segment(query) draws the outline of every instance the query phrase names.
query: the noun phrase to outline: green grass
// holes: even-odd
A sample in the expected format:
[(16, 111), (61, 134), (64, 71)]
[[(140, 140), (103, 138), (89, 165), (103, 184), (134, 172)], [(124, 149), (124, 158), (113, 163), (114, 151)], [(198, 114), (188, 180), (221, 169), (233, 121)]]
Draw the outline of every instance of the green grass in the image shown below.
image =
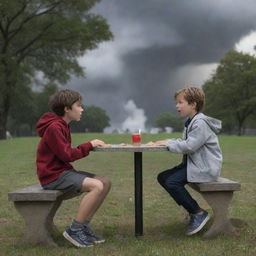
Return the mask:
[[(112, 189), (106, 200), (95, 216), (91, 225), (96, 232), (108, 241), (104, 244), (86, 249), (76, 249), (64, 240), (61, 233), (74, 217), (80, 198), (76, 198), (64, 202), (56, 214), (55, 222), (60, 232), (55, 234), (55, 240), (58, 244), (59, 248), (51, 248), (43, 246), (33, 246), (20, 242), (24, 229), (24, 223), (11, 202), (8, 202), (7, 193), (31, 184), (38, 183), (35, 168), (35, 153), (39, 138), (18, 138), (0, 142), (0, 198), (1, 202), (0, 213), (0, 255), (32, 256), (97, 255), (118, 255), (132, 256), (136, 255), (163, 256), (168, 255), (213, 256), (217, 255), (248, 256), (256, 255), (255, 237), (256, 219), (256, 195), (255, 191), (256, 171), (256, 137), (219, 136), (224, 156), (224, 162), (222, 176), (241, 182), (242, 190), (235, 193), (230, 210), (230, 215), (235, 218), (240, 218), (247, 222), (248, 227), (239, 233), (228, 236), (222, 236), (209, 240), (202, 239), (202, 232), (192, 237), (184, 236), (185, 227), (184, 220), (185, 212), (172, 201), (164, 190), (157, 184), (156, 177), (159, 172), (180, 162), (181, 155), (165, 152), (147, 152), (143, 154), (144, 204), (144, 237), (139, 239), (134, 237), (134, 190), (133, 167), (133, 153), (111, 153), (93, 152), (87, 157), (78, 161), (74, 165), (77, 169), (91, 171), (98, 174), (107, 176), (112, 182)], [(130, 142), (130, 135), (76, 134), (73, 138), (73, 145), (96, 138), (102, 139), (108, 143)], [(167, 134), (151, 135), (143, 135), (143, 142), (167, 138)], [(198, 193), (191, 191), (200, 204), (211, 212), (210, 208)], [(175, 137), (180, 135), (175, 133)]]

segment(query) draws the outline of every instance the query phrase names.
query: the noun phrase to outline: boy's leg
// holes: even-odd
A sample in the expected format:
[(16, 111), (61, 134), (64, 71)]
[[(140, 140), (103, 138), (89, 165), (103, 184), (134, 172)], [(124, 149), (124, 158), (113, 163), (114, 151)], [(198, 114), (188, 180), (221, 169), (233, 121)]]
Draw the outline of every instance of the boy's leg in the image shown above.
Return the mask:
[(207, 212), (201, 209), (198, 204), (191, 196), (185, 188), (184, 186), (188, 183), (187, 180), (187, 172), (186, 167), (180, 168), (182, 167), (176, 167), (172, 169), (163, 172), (158, 175), (158, 182), (162, 185), (178, 204), (183, 206), (190, 214), (190, 222), (187, 228), (186, 235), (192, 235), (200, 231), (207, 222), (209, 220), (209, 216)]
[(86, 192), (85, 196), (82, 199), (75, 219), (72, 223), (70, 227), (63, 234), (65, 238), (75, 245), (79, 246), (71, 235), (74, 235), (77, 241), (77, 231), (78, 233), (82, 232), (82, 235), (78, 238), (83, 240), (82, 243), (87, 245), (85, 246), (90, 246), (96, 243), (101, 243), (105, 242), (105, 240), (95, 235), (93, 231), (90, 229), (89, 224), (90, 221), (97, 210), (103, 202), (110, 189), (111, 184), (105, 177), (95, 176), (90, 178), (88, 176), (83, 179), (81, 186), (80, 192)]
[(158, 181), (171, 196), (176, 202), (178, 205), (182, 205), (190, 214), (194, 214), (200, 211), (201, 211), (201, 209), (197, 202), (193, 199), (189, 193), (185, 188), (185, 186), (188, 182), (187, 181), (187, 174), (186, 167), (174, 167), (174, 168), (166, 170), (158, 175)]
[(105, 177), (97, 176), (93, 177), (95, 178), (85, 178), (82, 185), (81, 192), (87, 192), (85, 196), (82, 199), (77, 213), (76, 220), (78, 222), (83, 223), (88, 222), (90, 221), (97, 210), (103, 202), (111, 187), (111, 183)]
[(71, 226), (71, 230), (74, 229), (82, 229), (85, 236), (92, 242), (96, 244), (105, 242), (105, 240), (95, 235), (89, 226), (90, 221), (100, 206), (103, 202), (111, 187), (111, 183), (104, 177), (99, 176), (95, 176), (93, 179), (88, 177), (84, 179), (82, 185), (81, 192), (88, 192), (82, 199), (79, 208), (76, 219), (72, 222)]

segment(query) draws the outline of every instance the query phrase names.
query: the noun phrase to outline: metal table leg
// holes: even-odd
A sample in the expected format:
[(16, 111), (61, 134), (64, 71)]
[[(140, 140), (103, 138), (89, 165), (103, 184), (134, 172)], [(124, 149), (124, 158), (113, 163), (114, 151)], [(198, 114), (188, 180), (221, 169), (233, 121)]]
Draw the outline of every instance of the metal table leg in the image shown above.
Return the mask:
[(141, 236), (143, 236), (143, 191), (142, 172), (142, 152), (135, 152), (134, 155), (134, 168), (135, 188), (135, 235), (136, 237)]

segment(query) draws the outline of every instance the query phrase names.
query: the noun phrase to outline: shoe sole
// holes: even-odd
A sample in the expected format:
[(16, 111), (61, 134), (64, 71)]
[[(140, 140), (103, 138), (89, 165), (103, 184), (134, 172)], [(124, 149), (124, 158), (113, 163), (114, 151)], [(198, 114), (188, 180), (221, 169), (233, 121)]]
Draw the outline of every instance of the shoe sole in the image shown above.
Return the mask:
[(192, 235), (198, 232), (203, 228), (210, 218), (210, 217), (209, 213), (205, 219), (198, 228), (188, 233), (185, 234), (188, 236)]
[(101, 240), (97, 241), (94, 240), (93, 242), (96, 244), (106, 243), (105, 242), (105, 240)]
[(82, 245), (75, 240), (70, 236), (69, 235), (65, 230), (63, 233), (63, 235), (64, 237), (75, 246), (78, 247), (82, 248), (89, 247), (95, 246), (93, 244), (91, 245)]

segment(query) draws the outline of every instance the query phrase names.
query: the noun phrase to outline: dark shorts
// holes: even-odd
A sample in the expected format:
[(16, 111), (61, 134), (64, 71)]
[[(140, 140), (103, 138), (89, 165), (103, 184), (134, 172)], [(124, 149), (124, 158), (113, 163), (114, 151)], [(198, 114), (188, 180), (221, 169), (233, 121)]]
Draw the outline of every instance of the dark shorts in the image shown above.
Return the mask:
[(88, 178), (93, 178), (97, 175), (87, 172), (83, 171), (69, 170), (68, 171), (64, 171), (59, 177), (58, 179), (54, 180), (54, 181), (44, 185), (42, 185), (43, 188), (47, 190), (67, 190), (68, 192), (81, 193), (82, 184), (85, 178), (90, 177)]

